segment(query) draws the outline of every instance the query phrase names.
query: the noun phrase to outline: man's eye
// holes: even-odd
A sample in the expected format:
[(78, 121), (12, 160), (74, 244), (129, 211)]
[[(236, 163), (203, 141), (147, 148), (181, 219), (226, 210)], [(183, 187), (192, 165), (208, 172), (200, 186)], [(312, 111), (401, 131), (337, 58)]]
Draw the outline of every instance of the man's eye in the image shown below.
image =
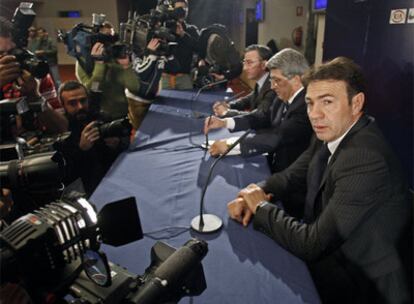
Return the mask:
[(323, 102), (323, 104), (327, 105), (332, 103), (332, 101), (330, 100), (324, 99)]

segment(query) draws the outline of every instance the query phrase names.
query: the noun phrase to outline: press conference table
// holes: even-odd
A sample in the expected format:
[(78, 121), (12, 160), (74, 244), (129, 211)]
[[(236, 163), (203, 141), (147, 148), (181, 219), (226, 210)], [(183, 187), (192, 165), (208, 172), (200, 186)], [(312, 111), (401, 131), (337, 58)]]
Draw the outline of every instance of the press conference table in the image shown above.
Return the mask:
[[(178, 248), (193, 236), (208, 242), (209, 250), (202, 262), (208, 288), (198, 297), (184, 297), (179, 303), (320, 303), (319, 298), (305, 263), (282, 248), (268, 237), (253, 229), (251, 224), (246, 228), (228, 218), (226, 203), (234, 199), (240, 189), (251, 183), (265, 179), (270, 173), (264, 156), (245, 158), (238, 156), (227, 156), (215, 167), (205, 198), (205, 211), (219, 216), (223, 221), (223, 227), (220, 231), (210, 234), (200, 234), (189, 229), (192, 218), (198, 214), (201, 191), (206, 181), (208, 170), (214, 160), (198, 146), (205, 141), (202, 128), (205, 116), (210, 114), (212, 103), (225, 93), (203, 93), (195, 100), (195, 92), (164, 91), (151, 107), (129, 150), (119, 156), (90, 199), (99, 209), (108, 202), (132, 196), (136, 198), (142, 226), (145, 236), (142, 240), (119, 247), (103, 246), (103, 250), (111, 261), (125, 267), (130, 271), (137, 274), (143, 274), (150, 261), (150, 249), (158, 239)], [(210, 139), (229, 137), (227, 129), (210, 132)]]

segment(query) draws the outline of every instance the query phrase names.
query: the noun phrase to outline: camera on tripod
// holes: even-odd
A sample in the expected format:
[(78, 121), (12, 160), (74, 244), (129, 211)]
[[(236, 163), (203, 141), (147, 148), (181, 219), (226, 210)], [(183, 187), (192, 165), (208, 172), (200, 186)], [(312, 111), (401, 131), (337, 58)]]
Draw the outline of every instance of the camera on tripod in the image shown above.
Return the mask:
[(98, 214), (92, 204), (75, 192), (67, 197), (51, 203), (18, 219), (0, 233), (1, 283), (20, 281), (35, 302), (42, 302), (52, 294), (57, 298), (62, 298), (69, 294), (80, 299), (81, 303), (167, 303), (176, 302), (184, 296), (201, 294), (206, 287), (205, 279), (201, 262), (208, 250), (206, 242), (195, 239), (190, 240), (177, 250), (161, 242), (157, 242), (151, 252), (151, 264), (144, 275), (138, 276), (130, 273), (126, 270), (107, 261), (105, 254), (99, 251), (100, 244), (103, 243), (114, 246), (120, 246), (138, 240), (143, 237), (136, 203), (134, 197), (106, 204)]

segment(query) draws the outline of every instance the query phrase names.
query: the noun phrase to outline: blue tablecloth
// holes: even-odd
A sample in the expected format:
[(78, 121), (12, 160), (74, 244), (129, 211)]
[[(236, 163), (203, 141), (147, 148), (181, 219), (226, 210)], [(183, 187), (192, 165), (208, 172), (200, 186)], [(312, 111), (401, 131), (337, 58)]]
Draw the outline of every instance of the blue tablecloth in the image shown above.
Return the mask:
[[(189, 229), (191, 219), (198, 214), (201, 191), (205, 183), (209, 168), (214, 160), (198, 146), (206, 140), (202, 132), (203, 119), (197, 117), (209, 115), (212, 103), (219, 98), (217, 94), (202, 94), (194, 101), (195, 92), (185, 92), (163, 91), (160, 98), (151, 107), (129, 151), (119, 157), (96, 190), (91, 199), (100, 209), (107, 202), (131, 196), (136, 198), (145, 237), (141, 240), (118, 248), (102, 246), (110, 260), (128, 268), (132, 273), (143, 274), (150, 261), (150, 249), (158, 238), (175, 247), (181, 247), (191, 236), (206, 240), (209, 246), (209, 252), (202, 262), (208, 287), (200, 297), (184, 298), (179, 303), (319, 303), (319, 298), (305, 264), (264, 235), (252, 229), (251, 225), (245, 228), (228, 218), (226, 204), (235, 197), (239, 189), (251, 183), (265, 179), (270, 173), (264, 156), (245, 158), (230, 156), (222, 160), (215, 168), (205, 198), (205, 211), (219, 216), (225, 224), (221, 231), (208, 235), (197, 234)], [(229, 135), (228, 130), (218, 130), (209, 135), (211, 139), (223, 138)]]

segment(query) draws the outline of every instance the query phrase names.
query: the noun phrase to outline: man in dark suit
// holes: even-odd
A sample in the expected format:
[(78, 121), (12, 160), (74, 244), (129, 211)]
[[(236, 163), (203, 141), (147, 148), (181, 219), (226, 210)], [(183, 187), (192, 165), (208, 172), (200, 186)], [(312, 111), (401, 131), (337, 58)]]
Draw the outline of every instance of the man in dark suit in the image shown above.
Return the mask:
[[(253, 129), (257, 132), (249, 136), (241, 143), (239, 148), (242, 156), (248, 156), (269, 153), (272, 172), (278, 172), (288, 167), (308, 146), (312, 131), (306, 111), (305, 94), (300, 77), (309, 67), (303, 55), (294, 49), (284, 49), (273, 56), (266, 65), (270, 73), (271, 88), (275, 91), (278, 97), (274, 99), (269, 110), (258, 110), (231, 118), (220, 119), (214, 116), (205, 120), (205, 133), (212, 129), (226, 127), (232, 132), (249, 129)], [(214, 156), (224, 153), (231, 142), (224, 140), (218, 140), (210, 148), (210, 153)]]
[(213, 110), (216, 115), (222, 117), (230, 117), (246, 113), (257, 108), (259, 109), (268, 110), (276, 94), (271, 90), (271, 86), (269, 82), (269, 74), (266, 68), (266, 63), (272, 55), (271, 50), (267, 47), (263, 45), (251, 45), (246, 48), (243, 63), (243, 69), (248, 79), (256, 82), (254, 90), (246, 96), (230, 102), (218, 101), (213, 106)]
[[(254, 227), (268, 235), (286, 249), (307, 262), (323, 303), (411, 303), (412, 273), (412, 205), (409, 199), (408, 185), (404, 182), (398, 161), (373, 119), (363, 113), (365, 100), (363, 75), (360, 67), (350, 60), (342, 57), (337, 58), (310, 71), (303, 80), (307, 88), (306, 99), (309, 118), (316, 135), (308, 149), (288, 168), (258, 185), (253, 184), (240, 191), (239, 197), (228, 204), (229, 217), (246, 225), (254, 214)], [(268, 203), (270, 196), (281, 197), (284, 193), (303, 188), (307, 191), (304, 220), (291, 217), (276, 205)]]

